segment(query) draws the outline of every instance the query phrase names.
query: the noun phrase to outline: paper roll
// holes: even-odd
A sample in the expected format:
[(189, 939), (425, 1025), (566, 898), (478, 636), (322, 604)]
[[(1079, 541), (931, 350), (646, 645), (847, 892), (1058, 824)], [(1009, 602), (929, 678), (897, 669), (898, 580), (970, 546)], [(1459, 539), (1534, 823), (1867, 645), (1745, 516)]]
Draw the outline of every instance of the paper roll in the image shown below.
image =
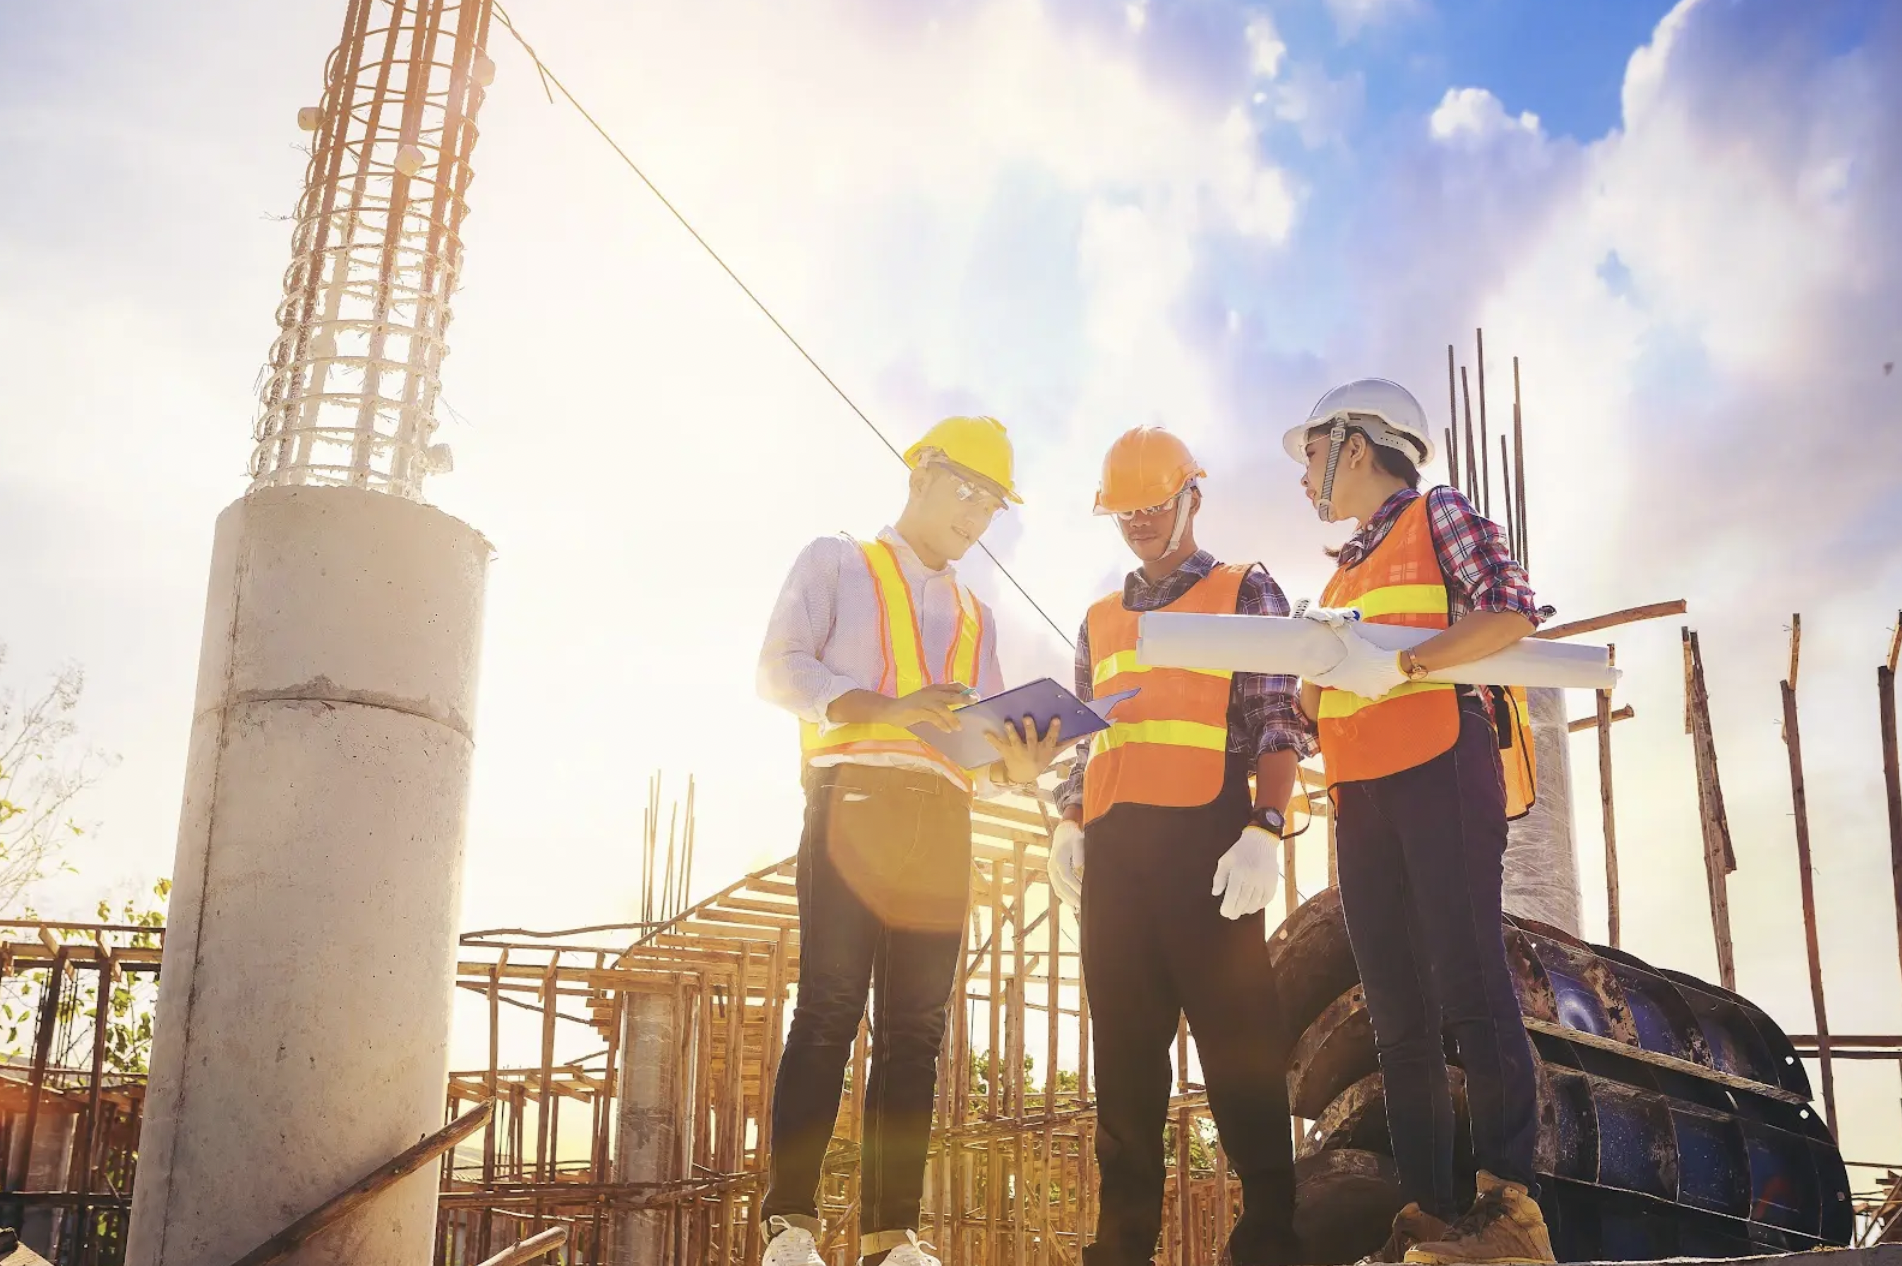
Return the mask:
[[(1157, 611), (1139, 617), (1137, 659), (1146, 665), (1309, 676), (1332, 668), (1343, 655), (1339, 634), (1323, 623), (1311, 619)], [(1620, 677), (1605, 647), (1523, 639), (1500, 653), (1432, 673), (1427, 680), (1459, 684), (1590, 689), (1611, 689)], [(1362, 622), (1355, 627), (1371, 643), (1396, 652), (1428, 640), (1435, 630)]]

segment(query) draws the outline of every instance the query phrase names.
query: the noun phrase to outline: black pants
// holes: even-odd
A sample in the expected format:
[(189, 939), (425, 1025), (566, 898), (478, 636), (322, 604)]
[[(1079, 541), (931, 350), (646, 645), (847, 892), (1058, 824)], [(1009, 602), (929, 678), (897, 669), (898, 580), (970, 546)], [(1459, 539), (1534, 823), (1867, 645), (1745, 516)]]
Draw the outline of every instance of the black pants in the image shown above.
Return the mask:
[(1286, 1085), (1286, 1041), (1260, 913), (1234, 921), (1222, 917), (1211, 890), (1216, 863), (1247, 825), (1247, 785), (1238, 770), (1215, 803), (1187, 811), (1121, 804), (1086, 827), (1082, 955), (1091, 1013), (1098, 1123), (1096, 1151), (1100, 1180), (1100, 1210), (1095, 1242), (1083, 1251), (1085, 1266), (1136, 1266), (1152, 1262), (1160, 1234), (1165, 1178), (1163, 1138), (1171, 1091), (1170, 1057), (1184, 1013), (1195, 1041), (1214, 1118), (1230, 1163), (1241, 1181), (1245, 1209), (1228, 1242), (1233, 1266), (1280, 1266), (1300, 1260), (1293, 1228), (1294, 1175), (1291, 1124)]
[(838, 1114), (844, 1075), (871, 990), (876, 995), (861, 1147), (861, 1226), (864, 1233), (917, 1228), (946, 1006), (962, 948), (970, 879), (970, 798), (939, 775), (844, 764), (808, 772), (806, 816), (796, 870), (801, 928), (799, 988), (791, 1028), (777, 1074), (772, 1115), (769, 1188), (761, 1216), (814, 1216), (823, 1161)]
[(1502, 927), (1502, 865), (1507, 829), (1496, 733), (1480, 702), (1463, 700), (1459, 736), (1453, 749), (1426, 764), (1380, 779), (1343, 784), (1337, 790), (1337, 852), (1341, 897), (1378, 1049), (1393, 1151), (1406, 1197), (1444, 1218), (1457, 1212), (1453, 1162), (1455, 1116), (1447, 1079), (1442, 1030), (1453, 1034), (1465, 1073), (1475, 1163), (1492, 1174), (1537, 1189), (1533, 1171), (1537, 1127), (1536, 1072), (1507, 962)]

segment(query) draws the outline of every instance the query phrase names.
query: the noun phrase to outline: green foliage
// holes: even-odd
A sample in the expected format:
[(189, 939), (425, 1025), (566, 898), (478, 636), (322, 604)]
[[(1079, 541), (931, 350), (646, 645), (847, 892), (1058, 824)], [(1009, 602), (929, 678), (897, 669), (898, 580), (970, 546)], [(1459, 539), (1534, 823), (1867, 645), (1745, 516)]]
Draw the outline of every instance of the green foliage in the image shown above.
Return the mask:
[[(13, 689), (0, 688), (0, 912), (20, 908), (29, 889), (53, 872), (73, 869), (63, 860), (64, 849), (86, 831), (70, 814), (74, 800), (113, 759), (81, 744), (74, 718), (84, 687), (83, 672), (74, 665), (58, 671), (43, 692), (23, 701)], [(0, 645), (0, 668), (5, 664), (5, 647)]]

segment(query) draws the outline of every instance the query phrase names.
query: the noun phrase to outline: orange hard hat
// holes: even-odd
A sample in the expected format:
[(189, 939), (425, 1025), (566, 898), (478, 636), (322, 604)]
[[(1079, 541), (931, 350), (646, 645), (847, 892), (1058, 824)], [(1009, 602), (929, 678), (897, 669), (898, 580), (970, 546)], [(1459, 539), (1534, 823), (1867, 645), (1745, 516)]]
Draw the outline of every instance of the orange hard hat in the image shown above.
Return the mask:
[(1182, 440), (1158, 426), (1130, 429), (1115, 441), (1106, 455), (1094, 509), (1095, 514), (1126, 513), (1164, 504), (1181, 492), (1195, 478), (1207, 476)]

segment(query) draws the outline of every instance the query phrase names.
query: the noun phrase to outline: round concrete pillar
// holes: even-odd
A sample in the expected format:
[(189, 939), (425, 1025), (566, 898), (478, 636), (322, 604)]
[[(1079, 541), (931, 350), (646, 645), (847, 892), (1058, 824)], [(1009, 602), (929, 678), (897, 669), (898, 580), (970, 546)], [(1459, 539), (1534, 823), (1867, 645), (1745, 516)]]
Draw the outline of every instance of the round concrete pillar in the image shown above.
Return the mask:
[(1536, 803), (1524, 817), (1511, 823), (1504, 863), (1504, 909), (1509, 913), (1542, 921), (1574, 935), (1581, 935), (1582, 914), (1572, 815), (1572, 786), (1565, 690), (1553, 688), (1532, 688), (1527, 693), (1534, 736), (1537, 786)]
[[(128, 1255), (133, 1266), (214, 1266), (234, 1259), (442, 1125), (482, 603), (490, 546), (476, 530), (436, 509), (393, 496), (333, 486), (258, 490), (224, 510), (217, 525)], [(298, 1266), (412, 1266), (432, 1260), (435, 1167), (409, 1177), (287, 1259)]]

